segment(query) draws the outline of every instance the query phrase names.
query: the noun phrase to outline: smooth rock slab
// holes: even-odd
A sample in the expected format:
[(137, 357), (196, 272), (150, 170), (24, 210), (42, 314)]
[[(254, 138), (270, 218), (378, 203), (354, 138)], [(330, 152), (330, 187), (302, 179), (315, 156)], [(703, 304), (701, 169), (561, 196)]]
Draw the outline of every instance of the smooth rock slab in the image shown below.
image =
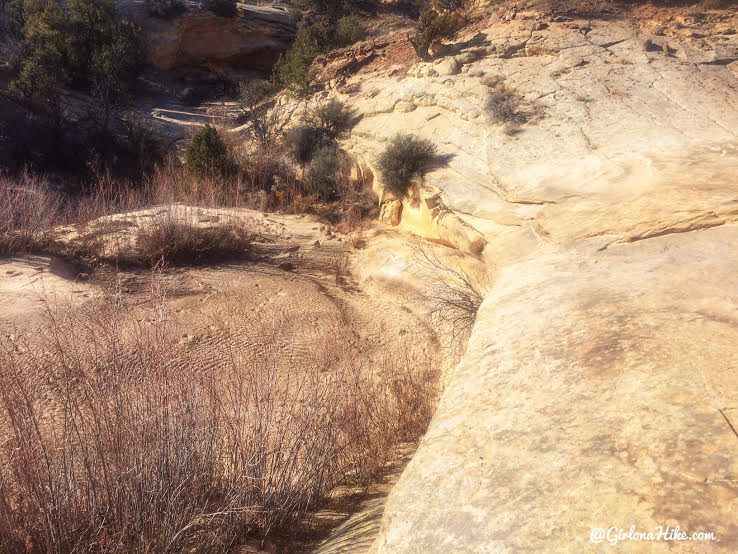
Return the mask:
[[(651, 530), (660, 525), (716, 533), (717, 542), (676, 544), (680, 551), (735, 551), (738, 541), (738, 438), (725, 419), (738, 422), (738, 226), (722, 227), (649, 239), (599, 250), (601, 242), (593, 238), (561, 253), (552, 253), (502, 269), (493, 291), (483, 305), (465, 357), (450, 382), (426, 437), (389, 499), (376, 552), (595, 551), (589, 535), (595, 527)], [(619, 545), (627, 551), (668, 551), (669, 542), (633, 542)]]

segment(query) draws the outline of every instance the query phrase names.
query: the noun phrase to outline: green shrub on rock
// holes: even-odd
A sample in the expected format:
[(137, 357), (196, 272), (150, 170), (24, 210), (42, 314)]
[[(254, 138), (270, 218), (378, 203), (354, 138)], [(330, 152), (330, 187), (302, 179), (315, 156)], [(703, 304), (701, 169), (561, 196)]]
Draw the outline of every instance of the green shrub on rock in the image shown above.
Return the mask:
[(342, 102), (334, 98), (322, 104), (313, 110), (310, 115), (311, 124), (330, 139), (336, 139), (351, 126), (351, 113)]
[(426, 61), (432, 59), (429, 50), (431, 46), (439, 44), (442, 40), (454, 37), (463, 24), (463, 20), (457, 11), (447, 9), (455, 3), (445, 2), (441, 4), (435, 4), (427, 7), (421, 11), (414, 37), (407, 37), (419, 58)]
[(311, 125), (301, 124), (290, 129), (285, 136), (285, 143), (291, 155), (295, 161), (302, 165), (308, 164), (312, 159), (315, 152), (320, 148), (327, 145), (330, 142), (319, 129)]
[(311, 162), (315, 153), (320, 149), (327, 146), (336, 146), (336, 139), (351, 126), (351, 112), (336, 98), (322, 104), (310, 112), (306, 121), (290, 129), (285, 136), (285, 142), (290, 153), (295, 160), (303, 166)]
[(428, 140), (413, 135), (400, 133), (394, 136), (379, 158), (378, 166), (383, 182), (387, 189), (399, 198), (406, 196), (414, 178), (422, 176), (430, 167), (436, 157), (436, 146)]

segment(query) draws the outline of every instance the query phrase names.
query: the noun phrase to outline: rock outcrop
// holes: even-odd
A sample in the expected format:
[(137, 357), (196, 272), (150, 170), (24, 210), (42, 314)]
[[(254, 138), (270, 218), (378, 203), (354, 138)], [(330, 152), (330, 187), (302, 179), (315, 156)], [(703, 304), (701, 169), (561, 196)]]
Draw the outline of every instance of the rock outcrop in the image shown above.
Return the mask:
[(176, 72), (189, 76), (208, 77), (212, 76), (233, 80), (257, 72), (269, 73), (279, 55), (288, 48), (296, 32), (296, 23), (287, 10), (263, 6), (239, 4), (238, 14), (232, 18), (218, 17), (211, 12), (191, 7), (183, 15), (170, 19), (160, 19), (138, 15), (148, 53), (150, 63), (159, 69)]
[[(476, 250), (449, 231), (446, 241), (496, 267), (495, 283), (478, 316), (466, 355), (452, 375), (426, 437), (390, 495), (375, 550), (381, 552), (585, 551), (600, 546), (589, 541), (592, 529), (614, 527), (648, 532), (678, 525), (683, 532), (713, 532), (717, 540), (697, 543), (633, 542), (627, 545), (633, 552), (693, 548), (697, 551), (734, 551), (738, 543), (738, 274), (738, 36), (728, 32), (736, 17), (700, 31), (672, 33), (619, 21), (547, 20), (538, 14), (521, 14), (484, 23), (449, 47), (449, 55), (432, 64), (416, 63), (398, 40), (380, 51), (361, 55), (365, 62), (351, 75), (334, 70), (341, 60), (328, 60), (332, 94), (344, 100), (362, 117), (342, 146), (371, 165), (392, 135), (402, 130), (433, 139), (446, 163), (428, 173), (416, 196), (384, 210), (391, 223), (431, 238), (442, 239), (433, 214), (449, 213), (458, 221), (450, 226), (465, 236), (480, 235)], [(527, 122), (514, 126), (494, 122), (486, 105), (492, 88), (501, 84), (518, 97), (517, 116)]]

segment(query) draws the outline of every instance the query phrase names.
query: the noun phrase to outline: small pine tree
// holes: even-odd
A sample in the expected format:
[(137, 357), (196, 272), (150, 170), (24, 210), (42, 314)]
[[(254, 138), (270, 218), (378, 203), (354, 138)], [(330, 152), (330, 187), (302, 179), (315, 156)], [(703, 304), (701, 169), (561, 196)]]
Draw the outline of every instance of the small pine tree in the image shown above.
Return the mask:
[(462, 17), (456, 12), (449, 11), (446, 7), (438, 6), (428, 6), (421, 12), (414, 37), (408, 36), (410, 42), (419, 58), (425, 61), (431, 60), (431, 56), (429, 52), (430, 47), (439, 43), (443, 40), (453, 38), (456, 34), (462, 25)]
[(222, 176), (231, 170), (233, 165), (228, 156), (226, 145), (215, 128), (207, 124), (195, 133), (185, 155), (185, 167), (188, 172), (199, 177), (205, 177)]
[(274, 80), (277, 85), (285, 88), (295, 96), (303, 96), (308, 93), (317, 74), (317, 69), (312, 67), (312, 63), (321, 50), (310, 27), (301, 27), (298, 32), (291, 48), (280, 56), (274, 68)]

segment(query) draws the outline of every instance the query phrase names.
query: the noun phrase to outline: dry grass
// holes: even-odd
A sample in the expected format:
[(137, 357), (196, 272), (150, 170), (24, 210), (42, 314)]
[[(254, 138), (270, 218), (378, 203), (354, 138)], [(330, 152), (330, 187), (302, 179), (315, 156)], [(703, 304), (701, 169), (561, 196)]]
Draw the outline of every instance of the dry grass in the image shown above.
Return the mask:
[(486, 112), (489, 119), (493, 124), (500, 124), (505, 126), (505, 132), (509, 135), (515, 134), (521, 125), (528, 121), (528, 115), (521, 109), (521, 99), (518, 93), (506, 86), (501, 76), (497, 75), (491, 75), (484, 78), (484, 83), (490, 90), (485, 106)]
[[(145, 309), (130, 307), (117, 292), (83, 310), (48, 309), (48, 324), (36, 333), (0, 343), (0, 552), (135, 552), (226, 551), (250, 537), (262, 537), (285, 529), (303, 516), (327, 490), (338, 483), (370, 481), (399, 442), (416, 439), (423, 433), (433, 411), (436, 395), (435, 380), (428, 373), (432, 360), (416, 357), (407, 346), (371, 356), (350, 346), (349, 332), (329, 332), (318, 348), (303, 349), (282, 334), (283, 324), (281, 313), (240, 311), (238, 298), (228, 304), (232, 310), (213, 319), (196, 342), (184, 341), (159, 279), (152, 278), (152, 295)], [(242, 337), (235, 322), (250, 318), (254, 333)]]
[(20, 179), (12, 180), (0, 176), (0, 257), (46, 248), (51, 240), (51, 229), (60, 217), (64, 203), (60, 195), (53, 192), (38, 179), (26, 173)]
[(153, 266), (160, 263), (170, 265), (196, 265), (208, 262), (248, 257), (252, 241), (252, 235), (246, 225), (233, 222), (212, 227), (202, 227), (191, 220), (178, 217), (170, 210), (157, 216), (138, 231), (132, 256), (128, 261), (135, 264)]
[[(0, 257), (28, 252), (66, 255), (93, 260), (99, 256), (93, 251), (100, 245), (95, 242), (73, 247), (55, 241), (59, 224), (74, 223), (82, 233), (87, 225), (106, 216), (154, 206), (178, 204), (212, 207), (246, 207), (263, 211), (275, 210), (291, 213), (312, 213), (348, 231), (360, 228), (362, 221), (373, 213), (375, 203), (368, 193), (349, 181), (346, 170), (337, 173), (335, 187), (339, 198), (331, 202), (319, 202), (313, 184), (299, 178), (281, 161), (279, 147), (272, 151), (258, 150), (241, 160), (242, 172), (226, 177), (192, 178), (173, 159), (154, 168), (144, 181), (136, 183), (114, 179), (110, 172), (101, 167), (94, 171), (94, 179), (84, 189), (82, 194), (75, 196), (60, 194), (45, 178), (27, 173), (18, 178), (0, 177)], [(234, 250), (226, 244), (242, 234), (240, 230), (232, 228), (215, 231), (201, 231), (179, 227), (172, 222), (165, 221), (142, 237), (142, 245), (178, 237), (193, 250), (193, 261), (215, 260), (218, 252), (229, 258)], [(158, 255), (170, 254), (184, 262), (185, 256), (159, 249)]]

